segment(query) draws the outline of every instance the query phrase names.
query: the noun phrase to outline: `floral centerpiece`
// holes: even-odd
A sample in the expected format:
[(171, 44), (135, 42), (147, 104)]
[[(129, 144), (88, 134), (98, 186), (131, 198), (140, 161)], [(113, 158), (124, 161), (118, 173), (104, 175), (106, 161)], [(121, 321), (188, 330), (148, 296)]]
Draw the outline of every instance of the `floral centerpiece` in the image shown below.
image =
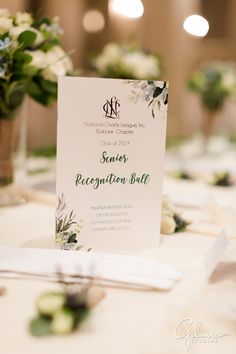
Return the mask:
[(213, 186), (226, 187), (230, 187), (234, 185), (234, 181), (232, 176), (231, 176), (229, 172), (225, 171), (221, 171), (223, 172), (218, 172), (214, 173), (210, 182), (210, 184), (215, 185)]
[(10, 16), (8, 9), (0, 9), (0, 186), (6, 185), (12, 182), (13, 175), (12, 153), (14, 142), (14, 122), (25, 96), (28, 95), (41, 104), (48, 106), (57, 99), (57, 77), (60, 75), (67, 75), (72, 69), (72, 63), (66, 52), (62, 49), (60, 40), (62, 32), (58, 18), (35, 18), (29, 13), (22, 13), (18, 12), (15, 16)]
[(160, 59), (157, 55), (143, 50), (133, 44), (129, 45), (119, 45), (114, 43), (110, 43), (105, 46), (100, 54), (92, 60), (92, 64), (94, 68), (99, 76), (109, 78), (113, 78), (147, 80), (156, 80), (160, 78), (163, 70), (161, 64)]
[(204, 127), (204, 133), (207, 139), (211, 135), (214, 127), (216, 114), (219, 110), (223, 108), (224, 103), (227, 98), (236, 98), (236, 68), (234, 64), (230, 63), (214, 62), (203, 67), (197, 71), (193, 73), (188, 83), (188, 88), (199, 95), (203, 106), (206, 112), (206, 117)]

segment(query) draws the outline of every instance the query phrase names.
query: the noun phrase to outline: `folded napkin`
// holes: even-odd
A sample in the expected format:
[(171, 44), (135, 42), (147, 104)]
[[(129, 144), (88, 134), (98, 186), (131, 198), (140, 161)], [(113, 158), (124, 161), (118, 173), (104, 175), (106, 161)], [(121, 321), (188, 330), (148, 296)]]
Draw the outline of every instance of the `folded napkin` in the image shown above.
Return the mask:
[(63, 273), (64, 279), (71, 282), (76, 282), (84, 280), (92, 280), (101, 285), (138, 288), (139, 287), (145, 290), (170, 290), (182, 277), (181, 273), (177, 271), (171, 266), (167, 265), (148, 259), (123, 255), (115, 255), (107, 253), (74, 251), (53, 250), (22, 248), (17, 248), (0, 246), (0, 277), (39, 277), (55, 281), (58, 277), (58, 272)]

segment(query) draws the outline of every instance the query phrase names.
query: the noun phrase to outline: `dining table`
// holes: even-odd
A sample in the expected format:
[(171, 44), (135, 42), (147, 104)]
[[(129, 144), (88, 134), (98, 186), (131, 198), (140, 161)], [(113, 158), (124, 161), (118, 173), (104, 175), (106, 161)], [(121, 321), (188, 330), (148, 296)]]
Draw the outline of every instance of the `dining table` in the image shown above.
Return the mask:
[[(61, 285), (42, 279), (18, 277), (13, 274), (6, 276), (0, 276), (0, 335), (1, 354), (39, 354), (52, 352), (58, 354), (94, 354), (176, 354), (185, 352), (203, 354), (235, 353), (236, 343), (236, 252), (235, 202), (236, 188), (219, 188), (207, 185), (201, 182), (180, 180), (165, 176), (163, 189), (165, 194), (169, 195), (180, 214), (192, 222), (185, 231), (169, 235), (161, 235), (160, 242), (156, 248), (130, 251), (125, 255), (134, 256), (172, 265), (182, 274), (182, 278), (171, 291), (147, 291), (135, 289), (105, 288), (105, 298), (94, 309), (89, 316), (76, 331), (68, 335), (57, 335), (37, 338), (30, 334), (29, 324), (36, 312), (36, 300), (41, 293), (59, 289)], [(58, 248), (55, 243), (55, 212), (56, 198), (52, 181), (48, 181), (50, 187), (42, 189), (32, 186), (23, 190), (27, 202), (15, 206), (0, 208), (0, 246), (6, 246), (10, 248), (47, 249), (54, 250)], [(208, 274), (206, 267), (206, 258), (224, 228), (230, 242), (217, 263), (212, 274)]]

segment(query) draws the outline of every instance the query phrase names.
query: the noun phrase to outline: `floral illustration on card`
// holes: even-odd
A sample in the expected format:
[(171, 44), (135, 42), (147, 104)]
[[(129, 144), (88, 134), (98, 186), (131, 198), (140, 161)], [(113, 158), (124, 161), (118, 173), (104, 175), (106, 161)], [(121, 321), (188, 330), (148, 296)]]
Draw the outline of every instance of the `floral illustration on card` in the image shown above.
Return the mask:
[(67, 212), (67, 208), (66, 201), (64, 194), (62, 193), (61, 197), (58, 197), (58, 202), (56, 210), (56, 243), (60, 245), (61, 249), (68, 250), (79, 250), (84, 246), (79, 244), (79, 237), (82, 227), (81, 222), (80, 224), (75, 221), (76, 215), (73, 210)]
[(129, 100), (135, 104), (140, 101), (147, 103), (147, 107), (151, 110), (152, 117), (155, 118), (160, 111), (162, 107), (168, 105), (168, 86), (167, 82), (162, 82), (162, 86), (159, 86), (161, 82), (151, 80), (147, 81), (137, 80), (131, 80), (124, 82), (132, 85), (132, 88), (128, 97)]

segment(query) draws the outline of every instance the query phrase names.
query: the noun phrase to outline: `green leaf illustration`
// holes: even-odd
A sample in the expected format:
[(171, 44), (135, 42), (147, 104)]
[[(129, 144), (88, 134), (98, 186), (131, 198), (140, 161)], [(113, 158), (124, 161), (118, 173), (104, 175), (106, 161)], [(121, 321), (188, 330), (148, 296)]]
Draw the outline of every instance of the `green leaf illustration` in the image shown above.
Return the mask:
[(68, 239), (68, 243), (77, 243), (78, 241), (76, 239), (76, 235), (74, 232)]
[(178, 232), (184, 231), (186, 227), (190, 224), (189, 222), (183, 219), (177, 214), (175, 212), (174, 216), (174, 220), (176, 224), (175, 232), (177, 233)]
[(163, 88), (157, 87), (156, 86), (154, 93), (153, 94), (153, 98), (155, 98), (161, 94), (163, 90)]

